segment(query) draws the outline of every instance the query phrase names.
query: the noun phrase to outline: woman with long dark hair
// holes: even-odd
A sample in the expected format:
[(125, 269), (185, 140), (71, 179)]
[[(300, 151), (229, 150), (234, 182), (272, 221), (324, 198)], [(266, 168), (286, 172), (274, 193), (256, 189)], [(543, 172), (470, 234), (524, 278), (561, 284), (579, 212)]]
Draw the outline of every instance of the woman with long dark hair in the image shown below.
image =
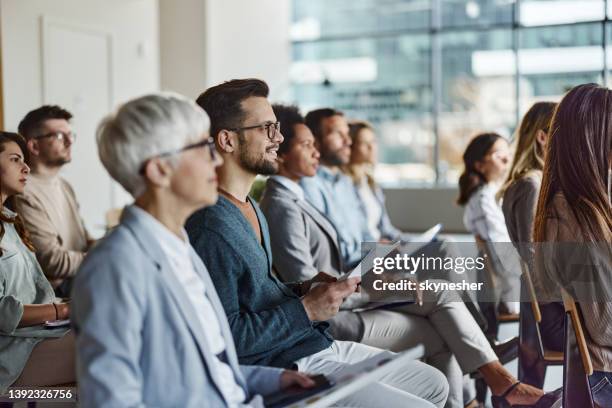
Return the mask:
[(19, 216), (7, 208), (7, 204), (15, 195), (23, 192), (29, 173), (29, 168), (25, 162), (27, 151), (25, 140), (18, 134), (0, 131), (0, 200), (2, 204), (0, 211), (0, 395), (10, 386), (49, 386), (75, 382), (74, 338), (67, 327), (50, 329), (44, 328), (43, 324), (47, 321), (67, 319), (70, 313), (69, 304), (57, 302), (52, 287), (44, 275), (34, 255), (34, 248)]
[(570, 293), (578, 303), (584, 318), (585, 334), (594, 372), (589, 379), (595, 403), (602, 407), (612, 406), (612, 293), (610, 285), (612, 281), (612, 209), (610, 199), (610, 192), (612, 153), (612, 93), (610, 89), (592, 83), (574, 87), (561, 101), (552, 121), (542, 181), (535, 219), (534, 238), (536, 244), (534, 278), (538, 291), (558, 300), (558, 290), (560, 286)]
[(463, 156), (465, 168), (459, 179), (459, 196), (456, 203), (465, 207), (463, 222), (467, 230), (487, 245), (491, 256), (492, 272), (497, 282), (494, 297), (494, 303), (499, 304), (499, 310), (503, 313), (518, 313), (518, 306), (520, 282), (520, 267), (517, 262), (516, 253), (509, 243), (511, 242), (501, 207), (496, 195), (500, 185), (506, 174), (510, 160), (510, 154), (508, 142), (501, 136), (495, 133), (483, 133), (474, 137), (468, 145)]

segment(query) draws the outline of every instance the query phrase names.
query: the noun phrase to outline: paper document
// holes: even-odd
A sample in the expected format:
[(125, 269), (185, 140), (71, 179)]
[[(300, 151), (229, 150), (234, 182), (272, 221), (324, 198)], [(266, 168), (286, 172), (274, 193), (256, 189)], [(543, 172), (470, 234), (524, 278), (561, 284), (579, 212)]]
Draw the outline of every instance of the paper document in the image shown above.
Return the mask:
[(414, 237), (406, 244), (402, 248), (402, 252), (407, 254), (411, 254), (419, 250), (426, 245), (434, 240), (439, 233), (442, 229), (443, 226), (440, 222), (423, 233)]
[(398, 248), (402, 241), (398, 241), (388, 244), (377, 244), (366, 254), (355, 268), (351, 272), (344, 275), (338, 279), (339, 281), (344, 280), (355, 277), (361, 277), (362, 270), (367, 271), (371, 270), (374, 266), (374, 259), (378, 257), (385, 257), (394, 250)]

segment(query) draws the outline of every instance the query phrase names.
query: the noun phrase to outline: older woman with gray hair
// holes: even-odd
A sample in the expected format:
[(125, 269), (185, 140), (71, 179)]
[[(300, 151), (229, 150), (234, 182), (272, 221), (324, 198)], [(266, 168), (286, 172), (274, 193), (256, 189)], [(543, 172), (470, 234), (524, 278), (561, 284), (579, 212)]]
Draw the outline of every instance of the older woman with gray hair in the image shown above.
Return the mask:
[(103, 120), (98, 129), (97, 140), (100, 159), (110, 175), (134, 197), (135, 203), (125, 208), (120, 225), (91, 251), (78, 273), (73, 290), (73, 317), (76, 335), (79, 396), (82, 405), (90, 407), (165, 406), (197, 407), (206, 406), (262, 406), (262, 396), (290, 385), (312, 386), (314, 382), (304, 374), (265, 367), (239, 366), (227, 320), (206, 268), (192, 248), (183, 229), (184, 222), (191, 213), (202, 207), (214, 204), (217, 198), (217, 182), (215, 169), (222, 161), (207, 133), (209, 122), (205, 112), (192, 102), (175, 94), (155, 94), (132, 100)]

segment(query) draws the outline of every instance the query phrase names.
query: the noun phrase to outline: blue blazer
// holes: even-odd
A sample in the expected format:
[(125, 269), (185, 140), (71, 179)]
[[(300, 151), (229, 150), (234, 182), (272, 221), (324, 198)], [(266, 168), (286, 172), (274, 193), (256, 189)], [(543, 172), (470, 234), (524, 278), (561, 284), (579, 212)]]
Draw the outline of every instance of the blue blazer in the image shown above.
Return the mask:
[[(126, 207), (120, 225), (88, 254), (75, 279), (72, 296), (73, 302), (72, 317), (76, 335), (79, 396), (82, 405), (88, 407), (222, 407), (228, 405), (219, 390), (219, 374), (212, 363), (213, 355), (209, 350), (204, 331), (185, 292), (176, 279), (154, 235), (147, 225), (150, 221), (132, 207)], [(236, 381), (244, 390), (252, 406), (261, 406), (261, 395), (278, 390), (281, 370), (267, 367), (239, 366), (230, 330), (222, 307), (206, 268), (193, 250), (190, 256), (197, 272), (203, 280), (220, 325), (226, 346), (227, 361), (233, 371)]]

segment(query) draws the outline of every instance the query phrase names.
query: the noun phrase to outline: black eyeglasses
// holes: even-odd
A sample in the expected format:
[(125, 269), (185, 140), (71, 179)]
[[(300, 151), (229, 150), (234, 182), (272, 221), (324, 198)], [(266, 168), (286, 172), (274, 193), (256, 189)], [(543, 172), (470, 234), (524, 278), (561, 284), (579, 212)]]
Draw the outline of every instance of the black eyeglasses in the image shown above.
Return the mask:
[(184, 152), (188, 150), (194, 149), (201, 148), (208, 146), (211, 160), (213, 162), (216, 158), (216, 150), (214, 140), (211, 136), (209, 138), (193, 144), (188, 145), (182, 148), (167, 152), (164, 152), (157, 155), (146, 160), (142, 165), (139, 172), (140, 174), (144, 174), (145, 168), (148, 161), (155, 157), (162, 158), (167, 157)]
[(52, 132), (35, 137), (35, 139), (52, 138), (54, 138), (61, 142), (67, 143), (65, 142), (69, 140), (71, 144), (76, 142), (77, 134), (73, 132), (63, 132), (59, 131), (57, 132)]
[(264, 122), (266, 123), (256, 125), (237, 128), (228, 129), (228, 130), (238, 132), (246, 130), (255, 129), (265, 129), (267, 133), (268, 140), (273, 140), (277, 133), (280, 129), (280, 122), (278, 121), (276, 122)]

